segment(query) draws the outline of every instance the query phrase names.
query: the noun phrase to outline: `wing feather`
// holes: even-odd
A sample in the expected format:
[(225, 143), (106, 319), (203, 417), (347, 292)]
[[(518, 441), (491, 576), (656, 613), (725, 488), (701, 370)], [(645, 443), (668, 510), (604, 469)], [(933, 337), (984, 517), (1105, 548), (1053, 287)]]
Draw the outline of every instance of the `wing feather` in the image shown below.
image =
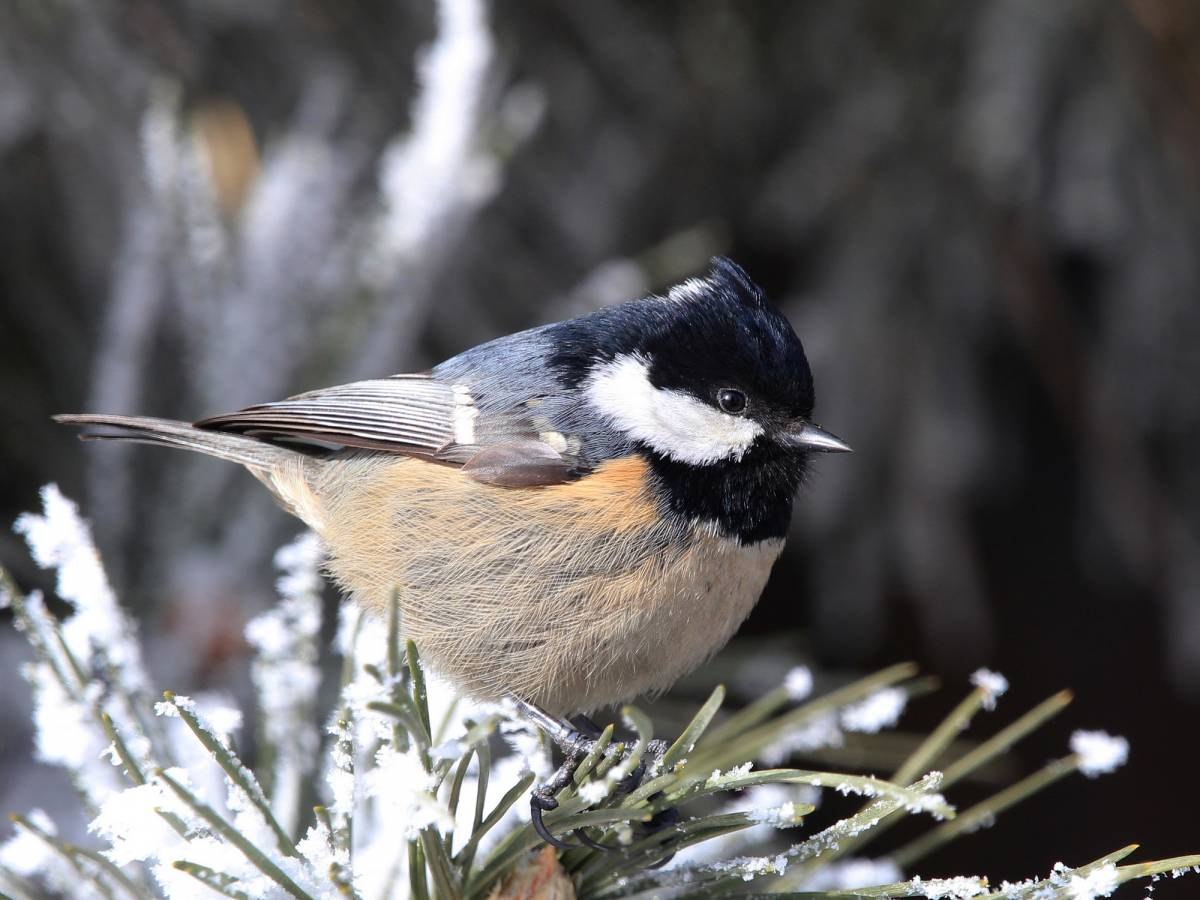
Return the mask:
[(516, 488), (542, 486), (569, 481), (583, 474), (579, 461), (564, 457), (538, 437), (525, 414), (517, 415), (511, 410), (492, 412), (482, 417), (466, 387), (449, 384), (429, 376), (401, 375), (334, 386), (195, 422), (197, 428), (241, 434), (275, 443), (307, 442), (325, 446), (362, 448), (431, 458), (464, 466), (465, 475), (482, 482)]
[(455, 444), (456, 421), (461, 421), (471, 400), (450, 385), (425, 376), (404, 375), (356, 382), (303, 393), (280, 401), (255, 405), (238, 411), (201, 420), (195, 424), (200, 428), (251, 435), (268, 440), (315, 440), (320, 442), (433, 456)]

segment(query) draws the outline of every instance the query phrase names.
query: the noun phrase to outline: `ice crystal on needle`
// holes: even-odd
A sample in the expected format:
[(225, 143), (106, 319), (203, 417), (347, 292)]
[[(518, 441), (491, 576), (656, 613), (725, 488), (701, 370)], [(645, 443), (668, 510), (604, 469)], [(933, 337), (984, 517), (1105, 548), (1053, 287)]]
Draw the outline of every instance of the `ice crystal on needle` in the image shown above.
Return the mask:
[(1077, 730), (1072, 735), (1070, 741), (1071, 750), (1079, 756), (1079, 770), (1085, 775), (1093, 778), (1103, 774), (1110, 774), (1126, 763), (1129, 753), (1129, 741), (1123, 737), (1110, 735), (1102, 731), (1093, 731)]
[(973, 673), (970, 679), (971, 683), (983, 692), (982, 704), (985, 709), (990, 711), (996, 708), (997, 699), (1007, 691), (1009, 686), (1008, 681), (1001, 673), (982, 668)]
[[(16, 621), (35, 650), (35, 661), (22, 668), (34, 694), (37, 751), (39, 760), (66, 768), (80, 791), (96, 806), (121, 785), (120, 774), (102, 757), (110, 742), (94, 725), (101, 703), (118, 698), (124, 702), (108, 704), (113, 721), (136, 733), (132, 712), (144, 696), (146, 681), (133, 623), (118, 605), (86, 523), (79, 514), (78, 507), (51, 484), (41, 490), (43, 514), (25, 513), (16, 520), (15, 530), (24, 536), (35, 561), (42, 567), (56, 569), (56, 593), (71, 606), (71, 613), (63, 622), (56, 621), (37, 592), (22, 598)], [(139, 740), (132, 745), (135, 751), (145, 746)]]
[(1095, 869), (1085, 875), (1072, 874), (1067, 884), (1067, 896), (1072, 900), (1097, 900), (1097, 898), (1108, 897), (1116, 890), (1120, 883), (1116, 869), (1113, 864), (1106, 864)]
[(866, 733), (875, 733), (881, 730), (895, 725), (906, 706), (907, 696), (903, 690), (896, 688), (886, 688), (876, 692), (860, 702), (843, 710), (841, 714), (841, 723), (845, 730)]
[(41, 568), (54, 568), (57, 573), (56, 594), (72, 606), (72, 615), (62, 624), (62, 633), (72, 653), (81, 661), (88, 661), (94, 653), (103, 652), (104, 661), (122, 680), (124, 688), (141, 690), (147, 686), (134, 625), (117, 603), (103, 568), (88, 525), (81, 517), (77, 505), (64, 497), (55, 484), (42, 488), (43, 515), (25, 513), (18, 518), (14, 527), (25, 538), (34, 559)]
[(277, 552), (274, 563), (282, 571), (276, 583), (281, 602), (247, 623), (245, 634), (248, 642), (256, 651), (251, 673), (260, 709), (261, 736), (269, 752), (272, 768), (266, 779), (279, 819), (293, 830), (301, 818), (301, 796), (304, 783), (311, 776), (321, 743), (317, 724), (317, 702), (321, 679), (318, 644), (322, 618), (322, 580), (319, 569), (325, 554), (316, 534), (307, 531)]
[(813, 688), (813, 678), (811, 670), (806, 666), (798, 666), (788, 670), (783, 684), (790, 701), (798, 703), (806, 699), (811, 695)]

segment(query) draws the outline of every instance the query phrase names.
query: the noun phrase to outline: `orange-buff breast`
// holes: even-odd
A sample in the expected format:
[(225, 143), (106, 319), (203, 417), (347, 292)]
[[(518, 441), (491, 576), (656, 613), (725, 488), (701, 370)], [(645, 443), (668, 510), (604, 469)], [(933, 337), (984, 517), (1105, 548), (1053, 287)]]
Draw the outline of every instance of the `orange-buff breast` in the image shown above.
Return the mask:
[(577, 482), (534, 488), (508, 488), (478, 483), (453, 467), (411, 458), (364, 453), (331, 460), (305, 460), (297, 471), (273, 474), (274, 489), (321, 534), (330, 552), (329, 568), (339, 584), (367, 608), (384, 616), (398, 591), (402, 632), (416, 643), (427, 663), (467, 693), (485, 700), (513, 694), (559, 714), (587, 710), (665, 688), (725, 643), (756, 602), (783, 541), (744, 546), (714, 533), (709, 525), (661, 517), (649, 490), (647, 464), (639, 457), (612, 460)]

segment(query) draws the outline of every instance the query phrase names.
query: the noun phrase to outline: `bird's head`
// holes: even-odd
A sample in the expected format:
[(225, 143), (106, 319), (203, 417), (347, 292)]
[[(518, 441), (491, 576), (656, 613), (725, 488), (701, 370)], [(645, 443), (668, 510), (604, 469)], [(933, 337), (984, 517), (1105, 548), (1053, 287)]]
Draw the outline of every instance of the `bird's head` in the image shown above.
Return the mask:
[(718, 257), (705, 277), (691, 279), (671, 289), (666, 295), (623, 304), (559, 326), (561, 351), (555, 363), (578, 372), (577, 386), (593, 411), (636, 444), (679, 463), (698, 466), (743, 461), (756, 450), (775, 456), (850, 450), (849, 445), (813, 424), (814, 391), (811, 371), (801, 343), (791, 325), (738, 265)]

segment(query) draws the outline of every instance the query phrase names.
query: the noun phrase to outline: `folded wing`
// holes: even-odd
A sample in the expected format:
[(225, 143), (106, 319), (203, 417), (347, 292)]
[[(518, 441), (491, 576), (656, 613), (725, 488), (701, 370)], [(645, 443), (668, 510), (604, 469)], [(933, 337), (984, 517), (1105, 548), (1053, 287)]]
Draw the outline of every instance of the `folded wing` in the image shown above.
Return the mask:
[[(511, 414), (491, 417), (502, 421), (481, 421), (479, 411), (468, 389), (425, 375), (400, 375), (329, 387), (197, 421), (196, 428), (244, 435), (273, 443), (360, 448), (424, 457), (450, 463), (468, 463), (463, 472), (478, 480), (512, 487), (560, 483), (578, 476), (576, 464), (562, 457), (530, 432), (532, 424), (515, 422)], [(477, 465), (468, 464), (478, 456)]]
[(469, 396), (459, 396), (453, 387), (426, 376), (403, 375), (350, 383), (304, 393), (280, 401), (260, 404), (230, 413), (211, 417), (195, 423), (198, 428), (243, 434), (270, 441), (294, 441), (385, 450), (431, 456), (474, 441), (469, 426), (472, 409)]

